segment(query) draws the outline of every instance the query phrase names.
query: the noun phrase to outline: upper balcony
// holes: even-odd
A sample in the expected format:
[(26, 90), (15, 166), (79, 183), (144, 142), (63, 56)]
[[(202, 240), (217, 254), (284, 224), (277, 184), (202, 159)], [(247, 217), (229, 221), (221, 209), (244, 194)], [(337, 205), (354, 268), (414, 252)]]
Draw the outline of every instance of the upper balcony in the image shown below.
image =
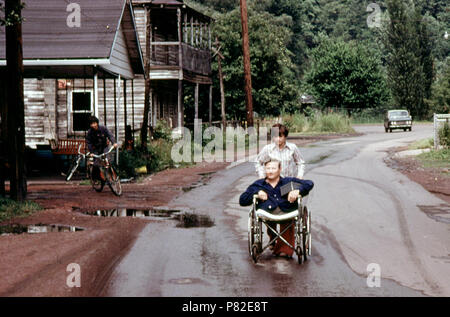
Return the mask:
[[(212, 19), (190, 8), (181, 2), (173, 0), (155, 0), (153, 1), (133, 1), (136, 10), (144, 8), (142, 14), (137, 14), (138, 30), (144, 33), (140, 37), (145, 57), (147, 57), (146, 51), (149, 50), (150, 62), (150, 79), (179, 79), (204, 84), (211, 84), (211, 25)], [(149, 38), (151, 43), (146, 43)], [(140, 22), (140, 18), (145, 20)]]

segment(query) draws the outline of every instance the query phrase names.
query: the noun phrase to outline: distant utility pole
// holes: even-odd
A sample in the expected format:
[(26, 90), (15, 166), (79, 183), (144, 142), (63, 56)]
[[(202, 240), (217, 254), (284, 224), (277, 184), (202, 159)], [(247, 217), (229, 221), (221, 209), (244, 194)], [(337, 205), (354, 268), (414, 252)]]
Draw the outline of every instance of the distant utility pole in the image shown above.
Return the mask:
[(247, 5), (246, 0), (240, 0), (241, 17), (242, 25), (243, 54), (244, 66), (245, 88), (246, 99), (247, 117), (247, 123), (248, 127), (253, 126), (253, 111), (252, 88), (251, 74), (250, 53), (249, 41), (248, 26), (248, 18)]
[(20, 0), (9, 0), (5, 2), (5, 18), (8, 22), (5, 29), (6, 42), (7, 80), (7, 128), (8, 158), (10, 170), (10, 196), (12, 200), (22, 201), (26, 199), (27, 191), (24, 154), (25, 156), (25, 133), (24, 110), (23, 75), (22, 27), (21, 14), (22, 4)]

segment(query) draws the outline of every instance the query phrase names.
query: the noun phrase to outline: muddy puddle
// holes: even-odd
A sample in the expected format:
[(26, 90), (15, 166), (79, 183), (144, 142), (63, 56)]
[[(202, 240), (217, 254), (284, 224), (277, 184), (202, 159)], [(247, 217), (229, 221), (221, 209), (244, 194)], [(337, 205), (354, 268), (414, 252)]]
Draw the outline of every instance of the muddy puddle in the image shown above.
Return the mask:
[(177, 227), (182, 228), (191, 228), (210, 227), (214, 226), (214, 222), (212, 218), (207, 215), (200, 215), (186, 209), (174, 209), (163, 207), (158, 207), (150, 209), (131, 209), (127, 208), (121, 209), (112, 209), (108, 210), (96, 209), (84, 210), (77, 207), (73, 207), (73, 210), (90, 216), (107, 217), (129, 217), (159, 220), (174, 220), (178, 221)]
[(6, 235), (29, 234), (49, 233), (54, 232), (75, 232), (84, 230), (84, 228), (77, 227), (73, 226), (57, 225), (51, 224), (52, 225), (42, 224), (30, 225), (12, 224), (0, 226), (0, 236)]
[(194, 189), (207, 185), (207, 184), (210, 180), (211, 179), (213, 174), (215, 174), (215, 172), (206, 172), (208, 173), (203, 173), (197, 174), (201, 176), (201, 179), (197, 182), (190, 186), (180, 188), (184, 191), (182, 192), (189, 192), (193, 190)]

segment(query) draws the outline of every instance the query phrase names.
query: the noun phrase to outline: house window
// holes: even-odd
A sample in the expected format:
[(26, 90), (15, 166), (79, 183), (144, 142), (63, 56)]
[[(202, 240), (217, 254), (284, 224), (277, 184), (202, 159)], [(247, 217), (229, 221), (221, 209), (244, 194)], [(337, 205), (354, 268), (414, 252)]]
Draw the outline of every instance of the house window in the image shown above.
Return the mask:
[(88, 131), (89, 127), (89, 118), (93, 113), (93, 108), (92, 91), (72, 91), (72, 106), (71, 113), (72, 133)]

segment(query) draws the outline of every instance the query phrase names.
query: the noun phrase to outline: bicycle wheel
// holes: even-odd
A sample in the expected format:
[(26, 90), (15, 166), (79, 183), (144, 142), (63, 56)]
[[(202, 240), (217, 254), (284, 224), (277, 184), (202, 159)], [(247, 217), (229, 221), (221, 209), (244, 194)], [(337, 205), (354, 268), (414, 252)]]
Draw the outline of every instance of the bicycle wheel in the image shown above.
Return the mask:
[(100, 192), (103, 190), (105, 183), (105, 181), (100, 180), (102, 179), (96, 178), (93, 174), (93, 170), (94, 166), (93, 165), (89, 165), (88, 168), (88, 175), (91, 185), (95, 191)]
[(78, 169), (80, 161), (81, 161), (81, 157), (76, 158), (78, 159), (74, 159), (72, 164), (67, 175), (66, 176), (66, 181), (70, 181), (76, 170)]
[(109, 166), (106, 170), (106, 177), (108, 185), (112, 191), (116, 196), (121, 196), (122, 192), (122, 186), (121, 188), (120, 178), (113, 167)]

